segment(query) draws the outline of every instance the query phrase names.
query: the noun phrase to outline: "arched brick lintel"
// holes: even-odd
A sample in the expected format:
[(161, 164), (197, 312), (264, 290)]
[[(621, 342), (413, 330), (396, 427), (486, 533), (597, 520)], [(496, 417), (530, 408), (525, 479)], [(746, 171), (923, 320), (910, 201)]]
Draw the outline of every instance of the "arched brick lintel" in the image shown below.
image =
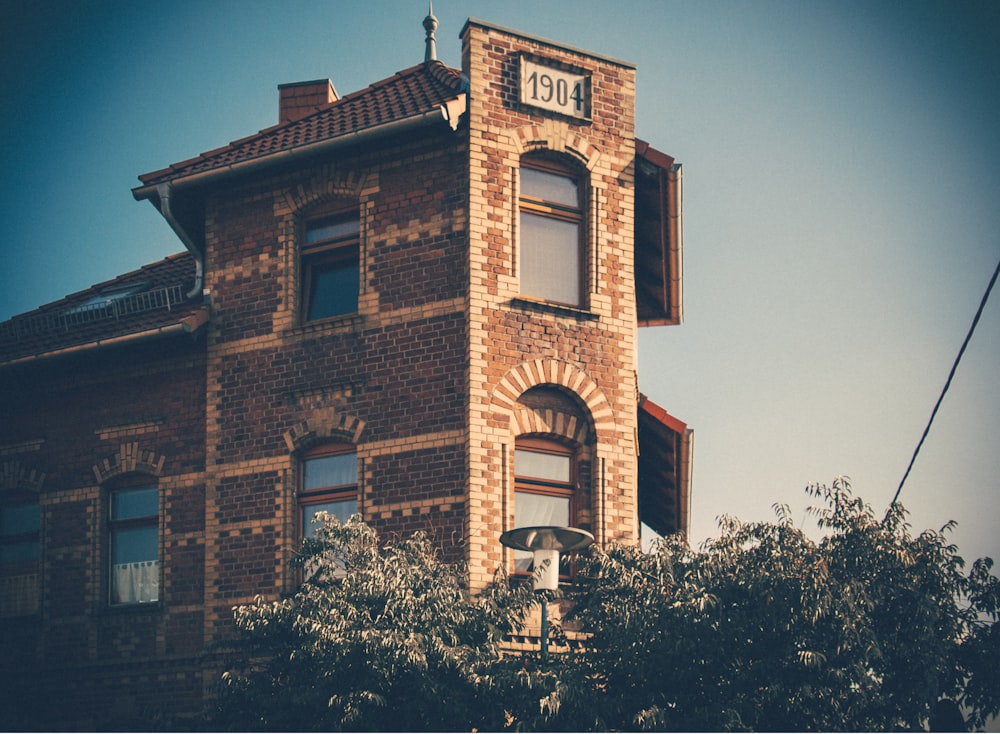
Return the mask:
[(99, 485), (115, 477), (134, 472), (160, 476), (166, 461), (166, 457), (150, 449), (143, 448), (136, 442), (121, 444), (116, 452), (107, 456), (92, 467), (93, 473)]
[(46, 475), (25, 466), (17, 459), (0, 463), (0, 491), (40, 493)]
[[(598, 441), (610, 441), (615, 431), (614, 414), (611, 405), (597, 384), (584, 372), (566, 362), (549, 358), (541, 358), (521, 363), (507, 372), (496, 385), (491, 397), (491, 404), (494, 409), (507, 413), (515, 422), (512, 428), (523, 428), (521, 423), (537, 419), (537, 415), (533, 418), (524, 413), (524, 409), (516, 404), (523, 393), (534, 387), (546, 385), (558, 386), (574, 394), (586, 409), (592, 422)], [(586, 426), (569, 428), (575, 434), (578, 430), (586, 431)]]
[(310, 416), (294, 425), (284, 433), (284, 439), (291, 453), (304, 451), (319, 443), (327, 441), (342, 441), (356, 445), (360, 442), (361, 437), (366, 425), (365, 421), (353, 415), (337, 411), (331, 408), (315, 410)]
[(298, 214), (330, 201), (355, 199), (360, 201), (364, 195), (377, 191), (379, 187), (377, 174), (360, 175), (355, 173), (346, 173), (340, 169), (324, 169), (306, 182), (288, 190), (278, 200), (277, 205), (280, 210)]
[(601, 152), (593, 143), (569, 127), (566, 123), (555, 120), (545, 120), (534, 124), (522, 126), (509, 133), (511, 143), (519, 155), (545, 150), (568, 155), (589, 171), (593, 171), (601, 157)]

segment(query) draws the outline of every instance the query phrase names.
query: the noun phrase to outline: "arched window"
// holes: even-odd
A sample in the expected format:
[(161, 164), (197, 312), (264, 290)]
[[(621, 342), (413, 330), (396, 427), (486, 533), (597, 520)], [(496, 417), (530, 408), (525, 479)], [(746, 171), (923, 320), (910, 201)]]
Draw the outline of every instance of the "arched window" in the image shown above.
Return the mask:
[(354, 446), (342, 444), (331, 444), (314, 448), (304, 454), (301, 461), (301, 481), (298, 497), (300, 512), (299, 530), (302, 538), (314, 536), (317, 525), (313, 517), (317, 512), (324, 511), (344, 522), (358, 511), (357, 487), (358, 483), (358, 463)]
[(585, 306), (585, 205), (584, 186), (580, 175), (568, 166), (545, 157), (535, 155), (522, 157), (520, 172), (520, 235), (519, 266), (521, 295), (577, 307)]
[[(573, 449), (562, 444), (542, 439), (523, 438), (517, 440), (515, 446), (514, 469), (515, 474), (514, 527), (545, 526), (572, 526), (574, 522), (574, 492), (576, 484), (576, 472)], [(532, 553), (515, 550), (515, 572), (531, 572)]]
[(159, 601), (159, 528), (160, 492), (153, 477), (134, 476), (118, 482), (108, 492), (107, 498), (108, 522), (108, 572), (109, 604), (114, 605), (139, 604)]
[(301, 279), (302, 287), (300, 313), (302, 322), (311, 321), (355, 313), (358, 309), (360, 282), (360, 219), (358, 206), (345, 209), (306, 220), (304, 224), (304, 234), (301, 249)]

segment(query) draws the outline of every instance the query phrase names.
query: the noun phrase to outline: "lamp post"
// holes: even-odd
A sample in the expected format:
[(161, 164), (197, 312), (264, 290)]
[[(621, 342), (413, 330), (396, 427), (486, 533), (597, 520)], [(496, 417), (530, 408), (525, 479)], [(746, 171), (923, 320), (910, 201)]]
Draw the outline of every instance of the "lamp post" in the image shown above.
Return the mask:
[[(533, 590), (537, 592), (549, 590), (554, 591), (558, 588), (559, 576), (559, 554), (585, 549), (594, 542), (594, 537), (591, 533), (577, 528), (554, 526), (530, 526), (514, 529), (503, 533), (500, 537), (501, 544), (512, 549), (532, 552), (535, 571), (533, 582)], [(548, 639), (548, 623), (547, 600), (543, 600), (541, 607), (541, 654), (543, 660), (547, 659)]]

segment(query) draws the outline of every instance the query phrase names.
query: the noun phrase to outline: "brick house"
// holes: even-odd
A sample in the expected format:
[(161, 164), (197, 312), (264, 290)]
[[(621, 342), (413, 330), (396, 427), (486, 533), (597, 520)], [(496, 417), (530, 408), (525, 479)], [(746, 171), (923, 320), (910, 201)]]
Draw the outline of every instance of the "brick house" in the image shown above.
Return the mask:
[(462, 30), (462, 70), (436, 61), (433, 19), (428, 17), (425, 61), (343, 98), (328, 80), (281, 85), (277, 126), (141, 177), (133, 196), (156, 207), (182, 242), (185, 251), (0, 324), (0, 667), (17, 695), (8, 722), (107, 726), (140, 721), (151, 712), (196, 713), (221, 670), (213, 645), (231, 633), (232, 607), (260, 594), (276, 598), (295, 589), (297, 578), (287, 565), (317, 509), (362, 516), (385, 535), (430, 531), (447, 558), (468, 563), (473, 591), (488, 583), (499, 564), (522, 569), (523, 559), (497, 542), (501, 532), (522, 525), (555, 524), (588, 528), (599, 541), (638, 541), (640, 522), (661, 533), (687, 530), (691, 432), (638, 390), (637, 328), (681, 323), (681, 176), (675, 160), (634, 136), (634, 66), (470, 18)]

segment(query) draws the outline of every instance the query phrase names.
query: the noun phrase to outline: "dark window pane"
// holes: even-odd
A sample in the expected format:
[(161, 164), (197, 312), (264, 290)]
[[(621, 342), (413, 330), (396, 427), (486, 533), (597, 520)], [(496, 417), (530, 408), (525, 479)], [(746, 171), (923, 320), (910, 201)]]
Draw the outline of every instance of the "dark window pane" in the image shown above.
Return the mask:
[(307, 308), (307, 321), (356, 312), (358, 307), (359, 285), (359, 269), (356, 260), (352, 262), (343, 262), (314, 265), (310, 270), (310, 302)]
[(306, 243), (313, 243), (350, 236), (357, 236), (360, 231), (360, 219), (356, 216), (352, 215), (347, 217), (334, 217), (311, 222), (307, 225), (306, 238)]
[(0, 564), (10, 564), (37, 561), (39, 557), (39, 543), (36, 541), (24, 541), (22, 542), (16, 542), (0, 545)]
[(117, 520), (154, 516), (158, 515), (158, 490), (154, 488), (142, 488), (136, 489), (120, 490), (113, 492), (111, 498), (111, 520)]
[(21, 533), (38, 532), (40, 525), (40, 509), (38, 504), (26, 504), (22, 505), (14, 505), (0, 508), (0, 536), (16, 535)]
[(157, 527), (152, 527), (115, 530), (112, 534), (112, 563), (116, 565), (144, 561), (155, 561), (158, 557)]

